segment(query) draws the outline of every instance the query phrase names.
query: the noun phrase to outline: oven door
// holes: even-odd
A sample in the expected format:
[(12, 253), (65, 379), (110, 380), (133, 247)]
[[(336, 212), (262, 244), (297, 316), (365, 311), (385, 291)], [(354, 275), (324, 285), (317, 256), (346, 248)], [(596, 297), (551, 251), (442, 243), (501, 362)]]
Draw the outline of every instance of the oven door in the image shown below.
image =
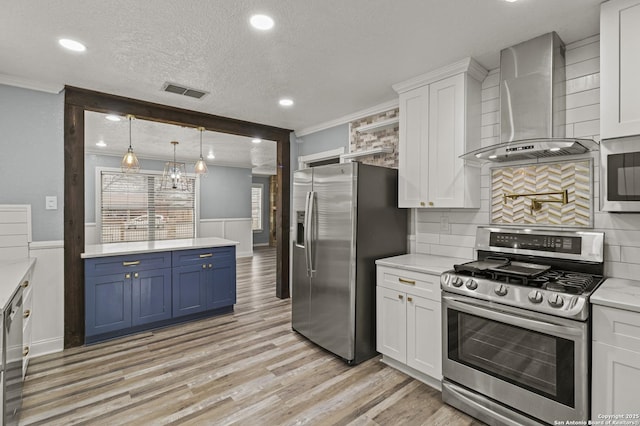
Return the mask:
[(640, 140), (635, 138), (617, 139), (601, 141), (601, 210), (615, 212), (640, 212)]
[(551, 424), (556, 420), (587, 420), (589, 411), (588, 382), (588, 324), (501, 305), (483, 303), (471, 298), (443, 293), (442, 303), (443, 327), (443, 377), (462, 386), (460, 394), (474, 394), (494, 401), (483, 401), (478, 405), (484, 409), (491, 403), (504, 412), (504, 406), (517, 411)]

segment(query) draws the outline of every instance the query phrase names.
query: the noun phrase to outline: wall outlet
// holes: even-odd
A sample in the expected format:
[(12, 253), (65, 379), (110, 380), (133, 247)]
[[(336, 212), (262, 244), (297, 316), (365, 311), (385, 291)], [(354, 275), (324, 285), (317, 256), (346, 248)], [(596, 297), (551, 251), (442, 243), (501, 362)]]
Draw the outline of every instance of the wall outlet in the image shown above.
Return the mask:
[(448, 216), (442, 216), (440, 222), (440, 231), (447, 232), (451, 231), (450, 230), (450, 227), (449, 220)]
[(57, 210), (57, 197), (55, 196), (46, 196), (45, 199), (45, 209), (48, 210)]

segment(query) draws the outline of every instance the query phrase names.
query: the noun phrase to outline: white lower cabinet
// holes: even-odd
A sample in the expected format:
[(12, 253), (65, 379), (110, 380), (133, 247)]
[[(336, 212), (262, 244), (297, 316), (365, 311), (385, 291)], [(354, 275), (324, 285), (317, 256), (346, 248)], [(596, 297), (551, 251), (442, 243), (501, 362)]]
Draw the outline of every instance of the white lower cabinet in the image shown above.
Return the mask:
[(439, 276), (421, 273), (383, 266), (377, 266), (376, 318), (377, 334), (377, 349), (383, 356), (383, 361), (432, 386), (440, 389), (441, 371), (441, 310), (439, 286)]
[[(602, 306), (593, 306), (592, 379), (592, 420), (602, 419), (606, 415), (639, 415), (640, 399), (638, 388), (640, 381), (640, 313)], [(628, 418), (623, 419), (638, 422), (640, 418)]]

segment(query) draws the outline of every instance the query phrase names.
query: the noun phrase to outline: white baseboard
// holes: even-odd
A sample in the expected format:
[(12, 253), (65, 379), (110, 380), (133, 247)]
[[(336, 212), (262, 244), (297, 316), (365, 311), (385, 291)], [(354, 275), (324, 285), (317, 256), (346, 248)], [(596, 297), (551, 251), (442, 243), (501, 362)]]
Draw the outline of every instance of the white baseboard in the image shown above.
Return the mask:
[(441, 385), (441, 379), (436, 379), (412, 368), (398, 361), (383, 355), (380, 361), (410, 376), (440, 391), (442, 390)]
[(43, 340), (36, 342), (32, 342), (30, 349), (31, 357), (34, 358), (46, 355), (53, 353), (62, 352), (64, 348), (64, 341), (63, 336), (59, 338), (54, 338)]
[(253, 256), (253, 252), (251, 251), (238, 251), (236, 254), (236, 258), (248, 257), (252, 257)]
[(269, 243), (267, 242), (265, 243), (255, 243), (254, 242), (253, 247), (260, 247), (269, 246)]

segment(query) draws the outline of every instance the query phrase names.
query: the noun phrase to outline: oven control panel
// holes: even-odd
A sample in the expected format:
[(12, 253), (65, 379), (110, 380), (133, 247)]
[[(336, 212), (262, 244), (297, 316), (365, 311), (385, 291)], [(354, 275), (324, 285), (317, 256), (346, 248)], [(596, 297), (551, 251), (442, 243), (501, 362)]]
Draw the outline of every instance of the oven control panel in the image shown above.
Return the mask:
[(588, 316), (588, 307), (587, 298), (582, 295), (565, 294), (538, 288), (497, 282), (490, 279), (479, 277), (472, 277), (461, 275), (452, 270), (443, 273), (440, 278), (441, 284), (441, 289), (445, 292), (468, 296), (482, 300), (499, 303), (515, 307), (562, 317), (580, 320), (585, 320)]

